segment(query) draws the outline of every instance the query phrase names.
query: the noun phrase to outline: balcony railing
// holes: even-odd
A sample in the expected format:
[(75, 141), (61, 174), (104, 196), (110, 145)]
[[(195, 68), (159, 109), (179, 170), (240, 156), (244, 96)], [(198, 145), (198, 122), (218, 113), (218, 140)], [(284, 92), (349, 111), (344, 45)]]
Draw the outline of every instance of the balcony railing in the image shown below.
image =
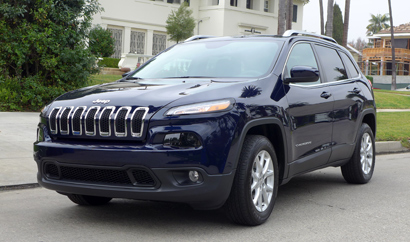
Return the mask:
[[(374, 61), (380, 60), (387, 61), (392, 60), (392, 49), (390, 48), (367, 48), (363, 50), (363, 60), (367, 60)], [(395, 48), (395, 54), (396, 60), (409, 61), (410, 61), (410, 50), (408, 49), (399, 48)]]

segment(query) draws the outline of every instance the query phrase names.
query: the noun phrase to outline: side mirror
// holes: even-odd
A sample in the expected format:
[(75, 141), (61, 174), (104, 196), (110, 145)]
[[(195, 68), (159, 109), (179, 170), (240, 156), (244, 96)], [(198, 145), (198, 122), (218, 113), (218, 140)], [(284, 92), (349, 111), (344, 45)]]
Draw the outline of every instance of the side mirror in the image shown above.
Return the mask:
[(285, 79), (285, 83), (289, 83), (308, 82), (314, 82), (318, 81), (319, 77), (319, 70), (316, 68), (308, 66), (295, 66), (291, 69), (290, 73), (291, 77)]

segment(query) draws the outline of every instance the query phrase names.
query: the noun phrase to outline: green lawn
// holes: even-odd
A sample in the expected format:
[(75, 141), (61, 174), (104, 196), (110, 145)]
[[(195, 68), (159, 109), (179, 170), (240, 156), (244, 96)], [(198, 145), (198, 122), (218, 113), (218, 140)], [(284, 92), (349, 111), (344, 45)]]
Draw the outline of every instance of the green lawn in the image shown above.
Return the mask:
[(384, 112), (378, 112), (377, 115), (377, 130), (376, 141), (402, 141), (402, 144), (410, 148), (410, 143), (405, 141), (410, 140), (410, 112), (393, 112), (395, 113), (389, 112), (390, 113)]
[(404, 92), (398, 91), (378, 90), (374, 90), (375, 99), (376, 101), (376, 105), (378, 109), (410, 109), (410, 92), (402, 91)]
[(95, 74), (97, 75), (92, 75), (90, 81), (89, 85), (95, 85), (112, 82), (118, 80), (122, 78), (122, 76), (120, 75), (111, 75)]

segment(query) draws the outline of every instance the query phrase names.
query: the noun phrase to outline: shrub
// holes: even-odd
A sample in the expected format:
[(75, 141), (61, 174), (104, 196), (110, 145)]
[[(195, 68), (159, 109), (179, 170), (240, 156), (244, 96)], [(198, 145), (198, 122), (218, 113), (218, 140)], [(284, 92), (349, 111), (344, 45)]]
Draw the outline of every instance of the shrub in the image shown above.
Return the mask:
[(371, 76), (366, 76), (367, 79), (370, 80), (370, 81), (373, 86), (373, 77)]
[(98, 61), (98, 66), (101, 67), (105, 67), (118, 68), (118, 64), (120, 60), (121, 59), (114, 58), (104, 57), (103, 60)]
[(17, 5), (15, 0), (5, 0), (0, 2), (0, 110), (36, 110), (64, 92), (78, 88), (87, 84), (90, 74), (96, 73), (95, 58), (86, 47), (86, 38), (91, 26), (92, 16), (101, 10), (97, 0), (80, 0), (64, 1), (44, 0), (40, 1), (28, 0), (19, 0)]
[(111, 56), (114, 52), (114, 44), (115, 40), (111, 37), (112, 33), (107, 29), (105, 29), (100, 26), (96, 26), (90, 30), (89, 37), (89, 48), (92, 54), (99, 57), (107, 57)]

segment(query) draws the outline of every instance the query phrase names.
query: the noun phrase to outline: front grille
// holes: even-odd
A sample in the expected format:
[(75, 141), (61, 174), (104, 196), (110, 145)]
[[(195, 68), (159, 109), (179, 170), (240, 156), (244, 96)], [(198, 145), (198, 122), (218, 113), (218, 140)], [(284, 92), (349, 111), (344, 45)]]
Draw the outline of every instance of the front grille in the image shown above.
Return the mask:
[(47, 178), (52, 180), (56, 180), (76, 182), (92, 184), (103, 184), (121, 186), (131, 186), (154, 187), (156, 184), (156, 182), (152, 175), (144, 168), (132, 168), (129, 170), (121, 170), (109, 168), (98, 168), (78, 167), (74, 167), (54, 164), (49, 162), (44, 164), (44, 173)]
[(86, 136), (117, 137), (128, 137), (131, 133), (130, 137), (141, 137), (143, 132), (145, 117), (149, 109), (146, 107), (138, 107), (131, 113), (133, 107), (126, 106), (117, 108), (113, 106), (102, 108), (98, 106), (93, 106), (88, 108), (85, 106), (75, 107), (70, 106), (66, 107), (56, 107), (49, 113), (48, 122), (51, 134), (70, 135), (70, 128), (72, 135), (81, 136), (84, 132)]

